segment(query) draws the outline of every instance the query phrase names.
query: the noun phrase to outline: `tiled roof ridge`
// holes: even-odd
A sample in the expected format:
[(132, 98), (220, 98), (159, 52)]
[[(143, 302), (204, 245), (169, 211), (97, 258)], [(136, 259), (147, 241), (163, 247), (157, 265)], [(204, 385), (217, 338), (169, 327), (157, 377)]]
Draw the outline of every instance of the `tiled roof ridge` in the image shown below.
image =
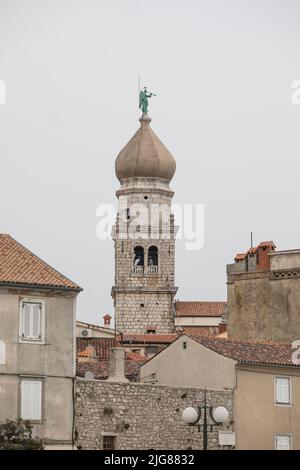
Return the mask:
[(181, 317), (185, 316), (202, 317), (216, 317), (224, 315), (225, 311), (226, 311), (227, 301), (221, 300), (213, 300), (215, 301), (207, 300), (175, 300), (175, 316)]
[(300, 365), (292, 363), (292, 347), (290, 343), (279, 343), (271, 341), (237, 341), (226, 338), (221, 338), (210, 336), (204, 336), (186, 335), (200, 344), (217, 353), (240, 363), (277, 365), (299, 367)]
[[(0, 239), (3, 238), (8, 240), (8, 241), (13, 243), (28, 255), (45, 267), (50, 270), (51, 274), (56, 280), (60, 284), (42, 283), (18, 281), (0, 280), (0, 283), (7, 284), (26, 284), (30, 285), (58, 287), (62, 288), (78, 290), (82, 290), (82, 288), (66, 276), (61, 273), (48, 263), (35, 254), (30, 250), (14, 238), (9, 234), (0, 233)], [(62, 284), (62, 279), (68, 283), (70, 285)]]
[[(172, 333), (154, 333), (150, 334), (136, 333), (125, 333), (122, 335), (122, 339), (123, 343), (128, 342), (144, 344), (165, 344), (172, 343), (175, 339), (183, 333), (180, 332), (176, 332)], [(121, 337), (119, 336), (116, 338), (121, 342)]]
[[(255, 339), (249, 340), (237, 340), (226, 338), (220, 338), (212, 335), (208, 337), (210, 338), (208, 339), (219, 341), (223, 341), (228, 343), (246, 345), (261, 345), (282, 346), (290, 346), (292, 345), (288, 342), (284, 343), (285, 342), (280, 342), (269, 340), (258, 340), (260, 339), (254, 340)], [(192, 335), (187, 335), (190, 336), (194, 336)]]

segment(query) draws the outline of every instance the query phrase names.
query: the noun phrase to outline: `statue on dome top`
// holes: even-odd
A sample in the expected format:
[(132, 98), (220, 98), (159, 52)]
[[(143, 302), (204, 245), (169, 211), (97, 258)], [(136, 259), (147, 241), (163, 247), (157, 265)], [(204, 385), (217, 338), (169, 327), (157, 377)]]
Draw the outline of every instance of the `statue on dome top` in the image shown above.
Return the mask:
[(143, 90), (140, 91), (139, 98), (139, 108), (142, 109), (143, 114), (147, 114), (148, 110), (148, 106), (149, 102), (148, 103), (148, 98), (151, 98), (152, 96), (156, 96), (155, 94), (147, 91), (147, 87), (144, 87)]

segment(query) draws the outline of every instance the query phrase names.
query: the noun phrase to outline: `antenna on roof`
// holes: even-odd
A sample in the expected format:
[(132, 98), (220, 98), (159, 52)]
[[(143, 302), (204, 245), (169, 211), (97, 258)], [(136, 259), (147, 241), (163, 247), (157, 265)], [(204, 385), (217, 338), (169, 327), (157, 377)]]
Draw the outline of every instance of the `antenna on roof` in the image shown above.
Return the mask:
[(141, 89), (141, 83), (140, 74), (138, 74), (138, 99), (139, 101), (139, 96)]
[(250, 234), (251, 242), (251, 248), (253, 248), (253, 233), (251, 230)]

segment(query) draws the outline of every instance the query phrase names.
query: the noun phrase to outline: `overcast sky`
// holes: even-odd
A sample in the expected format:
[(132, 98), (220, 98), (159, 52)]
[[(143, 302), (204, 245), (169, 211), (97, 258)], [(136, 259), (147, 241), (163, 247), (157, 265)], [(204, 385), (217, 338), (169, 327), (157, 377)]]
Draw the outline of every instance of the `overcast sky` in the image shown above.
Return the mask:
[(151, 100), (152, 127), (176, 158), (177, 170), (171, 186), (175, 192), (174, 203), (205, 203), (205, 242), (202, 251), (186, 251), (183, 240), (176, 243), (176, 284), (179, 288), (177, 298), (188, 300), (226, 300), (225, 265), (233, 260), (234, 254), (249, 249), (251, 229), (254, 233), (254, 242), (273, 239), (279, 249), (300, 248), (299, 200), (300, 106), (291, 103), (292, 83), (300, 78), (300, 0), (180, 0), (0, 0), (0, 79), (6, 81), (7, 103), (0, 106), (0, 202), (0, 232), (8, 233), (85, 289), (79, 296), (78, 319), (100, 323), (105, 312), (114, 312), (110, 292), (114, 279), (114, 249), (112, 240), (100, 241), (96, 236), (96, 210), (100, 203), (115, 203), (115, 192), (120, 185), (113, 172), (116, 155), (138, 128), (137, 77), (158, 95)]

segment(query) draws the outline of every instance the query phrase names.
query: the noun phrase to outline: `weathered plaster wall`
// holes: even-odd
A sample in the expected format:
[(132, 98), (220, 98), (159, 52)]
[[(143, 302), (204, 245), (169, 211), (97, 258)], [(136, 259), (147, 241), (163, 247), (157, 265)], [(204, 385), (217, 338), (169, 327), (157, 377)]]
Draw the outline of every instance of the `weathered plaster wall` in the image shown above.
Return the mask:
[(0, 340), (0, 363), (1, 365), (5, 365), (6, 363), (6, 343), (4, 341)]
[(300, 253), (298, 249), (290, 252), (273, 252), (269, 255), (270, 259), (270, 269), (263, 271), (253, 271), (239, 270), (240, 262), (227, 266), (228, 304), (228, 337), (232, 339), (268, 339), (285, 342), (289, 342), (300, 338)]
[[(78, 445), (84, 449), (102, 449), (103, 434), (116, 435), (116, 449), (200, 449), (202, 445), (202, 433), (198, 432), (197, 427), (185, 425), (182, 420), (182, 412), (185, 407), (199, 405), (203, 399), (203, 390), (194, 388), (162, 386), (157, 385), (128, 383), (124, 384), (84, 379), (77, 379), (76, 408), (76, 427), (78, 435)], [(207, 390), (207, 402), (216, 406), (224, 405), (229, 411), (232, 420), (232, 393), (229, 391)], [(209, 448), (218, 449), (218, 431), (225, 428), (219, 426), (218, 429), (209, 434)]]
[[(34, 434), (48, 441), (66, 442), (71, 443), (72, 439), (73, 409), (73, 378), (68, 379), (56, 377), (45, 377), (43, 380), (43, 403), (42, 407), (43, 411), (43, 418), (40, 424), (34, 424)], [(20, 377), (17, 375), (4, 375), (0, 374), (0, 421), (7, 419), (11, 419), (16, 420), (20, 415)]]
[(204, 347), (189, 337), (183, 335), (141, 367), (140, 372), (140, 378), (141, 382), (149, 382), (153, 373), (158, 384), (180, 386), (182, 383), (186, 386), (193, 387), (217, 389), (234, 389), (235, 385), (235, 361), (225, 357), (209, 349)]
[[(4, 289), (0, 291), (0, 338), (6, 345), (6, 365), (0, 365), (0, 373), (36, 374), (73, 377), (75, 360), (74, 355), (74, 304), (76, 301), (72, 295), (71, 297), (61, 294), (51, 294), (44, 291), (40, 292), (36, 291), (12, 290), (9, 291)], [(19, 343), (19, 306), (22, 298), (45, 299), (45, 344)]]
[[(6, 351), (6, 361), (0, 361), (0, 420), (8, 418), (13, 419), (20, 417), (20, 376), (44, 377), (43, 399), (44, 418), (41, 424), (35, 424), (34, 429), (40, 436), (52, 440), (71, 442), (72, 438), (73, 408), (72, 390), (75, 373), (75, 308), (76, 298), (72, 295), (61, 292), (52, 292), (40, 290), (16, 289), (1, 288), (0, 293), (0, 340), (4, 342)], [(20, 300), (25, 297), (45, 299), (45, 344), (19, 343), (19, 310)]]
[[(240, 365), (237, 371), (237, 388), (235, 394), (235, 415), (236, 437), (236, 448), (240, 450), (250, 449), (263, 450), (271, 450), (275, 448), (275, 438), (276, 434), (286, 434), (292, 436), (292, 445), (293, 449), (300, 449), (300, 372), (293, 368), (264, 367)], [(275, 391), (275, 382), (276, 376), (286, 376), (291, 377), (291, 392), (292, 396), (291, 405), (277, 405), (274, 403)]]
[(228, 337), (231, 339), (269, 339), (286, 342), (292, 341), (300, 338), (300, 278), (282, 279), (276, 279), (270, 278), (269, 273), (265, 274), (253, 273), (239, 278), (228, 284)]
[(222, 317), (213, 317), (209, 316), (205, 317), (194, 317), (190, 316), (178, 317), (175, 316), (175, 326), (217, 326), (221, 323), (222, 319)]

